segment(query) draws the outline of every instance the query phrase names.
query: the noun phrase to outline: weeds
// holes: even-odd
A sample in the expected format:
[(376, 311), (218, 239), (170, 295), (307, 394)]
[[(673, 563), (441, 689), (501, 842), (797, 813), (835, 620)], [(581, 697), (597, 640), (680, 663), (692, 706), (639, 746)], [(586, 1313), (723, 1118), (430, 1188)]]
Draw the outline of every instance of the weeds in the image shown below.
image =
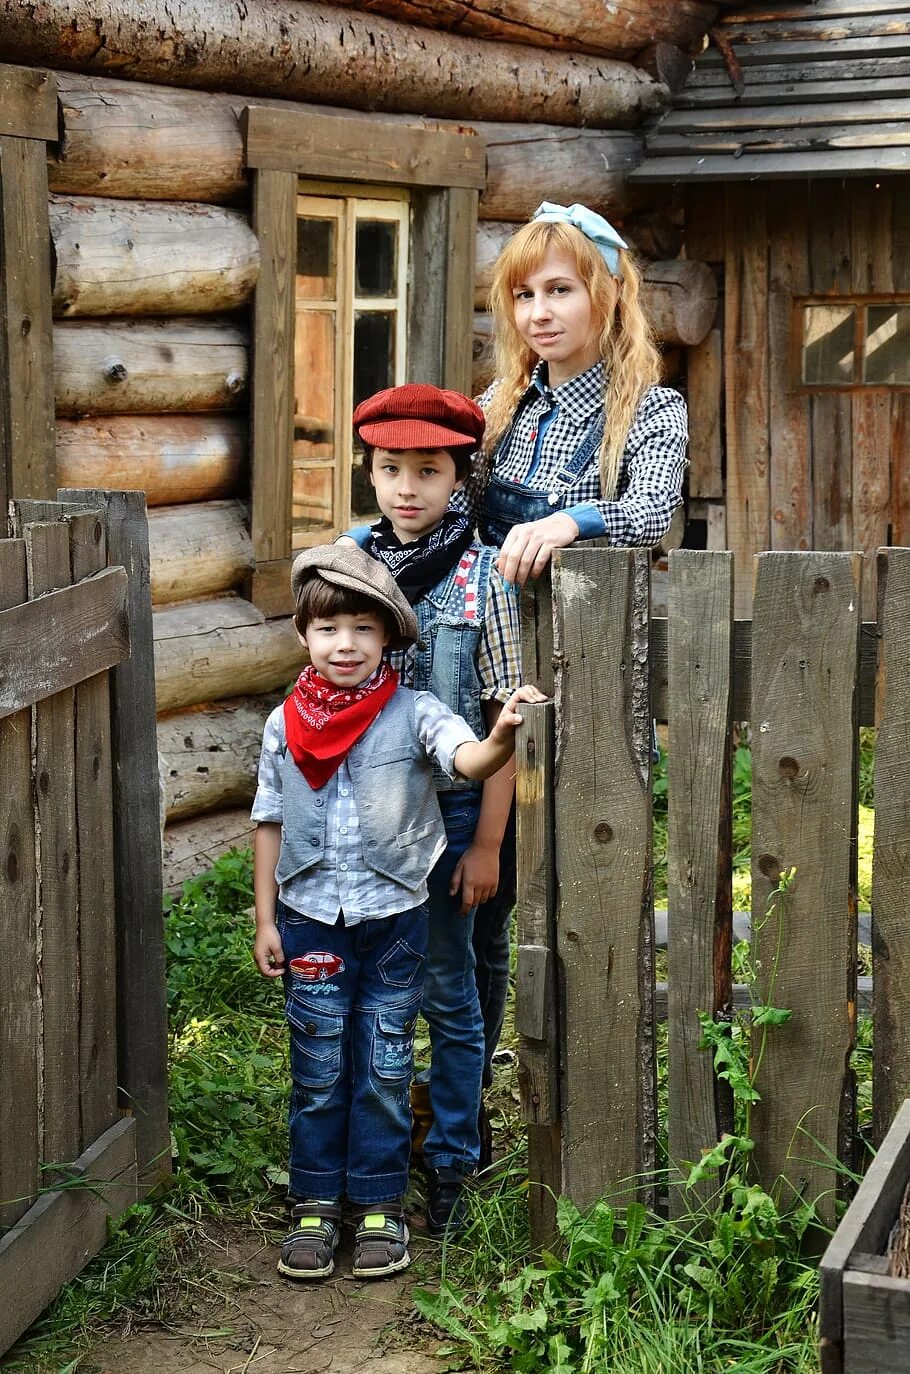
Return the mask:
[[(731, 1086), (736, 1127), (692, 1167), (685, 1184), (686, 1195), (707, 1178), (716, 1184), (710, 1203), (693, 1204), (688, 1214), (675, 1221), (663, 1221), (638, 1203), (615, 1209), (606, 1198), (583, 1213), (565, 1198), (557, 1202), (558, 1248), (524, 1265), (509, 1242), (508, 1210), (516, 1206), (516, 1190), (507, 1180), (501, 1186), (495, 1237), (490, 1235), (490, 1219), (475, 1208), (471, 1228), (436, 1291), (419, 1290), (414, 1297), (420, 1312), (455, 1341), (459, 1355), (467, 1353), (477, 1368), (581, 1374), (608, 1369), (614, 1374), (735, 1370), (750, 1374), (814, 1369), (814, 1307), (817, 1297), (817, 1272), (801, 1253), (802, 1237), (819, 1221), (811, 1203), (781, 1210), (772, 1195), (749, 1176), (753, 1146), (749, 1128), (767, 1036), (790, 1015), (772, 1004), (781, 948), (779, 938), (763, 1001), (752, 1004), (751, 1037), (747, 1018), (721, 1022), (702, 1015), (703, 1048), (713, 1054), (716, 1073)], [(787, 893), (795, 875), (792, 869), (783, 874), (768, 906), (780, 929)], [(493, 1273), (478, 1283), (477, 1256), (497, 1255)], [(470, 1257), (458, 1265), (462, 1248)]]

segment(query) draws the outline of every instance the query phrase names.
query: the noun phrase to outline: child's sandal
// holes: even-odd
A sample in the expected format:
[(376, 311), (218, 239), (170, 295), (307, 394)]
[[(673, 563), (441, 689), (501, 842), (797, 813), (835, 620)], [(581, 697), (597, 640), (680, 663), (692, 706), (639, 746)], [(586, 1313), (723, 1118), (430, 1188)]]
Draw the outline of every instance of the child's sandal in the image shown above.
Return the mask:
[(291, 1214), (294, 1225), (282, 1244), (277, 1267), (279, 1273), (296, 1280), (315, 1280), (330, 1276), (334, 1270), (334, 1254), (339, 1242), (341, 1214), (340, 1203), (321, 1200), (307, 1200), (294, 1206)]
[(404, 1220), (403, 1209), (399, 1201), (359, 1208), (353, 1256), (352, 1273), (355, 1278), (380, 1278), (400, 1271), (410, 1266), (411, 1258), (408, 1248), (409, 1232)]

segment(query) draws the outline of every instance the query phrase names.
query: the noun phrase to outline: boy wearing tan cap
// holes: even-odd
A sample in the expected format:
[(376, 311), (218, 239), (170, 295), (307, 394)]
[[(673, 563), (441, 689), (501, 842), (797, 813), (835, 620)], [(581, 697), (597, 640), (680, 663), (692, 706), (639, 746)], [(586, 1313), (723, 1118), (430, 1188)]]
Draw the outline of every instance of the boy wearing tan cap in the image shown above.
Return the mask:
[(288, 699), (271, 714), (265, 727), (253, 819), (258, 822), (254, 850), (256, 933), (253, 957), (264, 977), (283, 977), (291, 1040), (290, 1191), (297, 1199), (291, 1232), (282, 1244), (278, 1270), (292, 1279), (318, 1279), (332, 1274), (345, 1194), (356, 1215), (353, 1274), (369, 1279), (394, 1273), (410, 1263), (401, 1199), (407, 1185), (410, 1126), (408, 1093), (412, 1069), (414, 1025), (421, 998), (427, 938), (427, 878), (446, 843), (434, 783), (434, 764), (448, 776), (483, 779), (496, 772), (513, 753), (518, 701), (543, 699), (531, 686), (511, 694), (495, 730), (481, 743), (468, 725), (431, 694), (404, 689), (383, 656), (387, 647), (406, 647), (417, 637), (417, 619), (391, 576), (359, 549), (335, 545), (305, 551), (294, 562), (295, 627), (311, 658)]
[[(520, 680), (518, 602), (494, 568), (497, 552), (478, 543), (468, 517), (449, 508), (450, 499), (471, 471), (471, 454), (481, 446), (484, 414), (470, 398), (425, 383), (387, 389), (362, 402), (353, 413), (354, 428), (364, 446), (364, 467), (374, 489), (383, 519), (358, 535), (367, 551), (389, 569), (416, 613), (419, 631), (417, 647), (392, 657), (408, 686), (430, 690), (469, 723), (480, 738), (494, 726), (502, 704)], [(432, 1054), (428, 1087), (433, 1120), (422, 1146), (427, 1178), (427, 1220), (432, 1235), (464, 1223), (463, 1180), (477, 1170), (481, 1147), (478, 1124), (485, 1056), (484, 1024), (476, 977), (472, 936), (476, 906), (497, 892), (499, 853), (514, 791), (512, 762), (484, 784), (435, 773), (448, 844), (429, 879), (430, 935), (422, 1012), (429, 1026)]]

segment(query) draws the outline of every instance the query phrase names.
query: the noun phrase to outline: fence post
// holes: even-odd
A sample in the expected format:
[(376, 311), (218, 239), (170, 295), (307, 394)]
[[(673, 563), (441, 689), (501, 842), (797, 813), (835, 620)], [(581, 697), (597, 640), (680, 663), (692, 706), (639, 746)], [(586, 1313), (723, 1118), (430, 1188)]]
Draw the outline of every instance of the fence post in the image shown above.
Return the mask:
[[(753, 1028), (753, 1052), (762, 1062), (756, 1087), (761, 1095), (752, 1116), (756, 1161), (767, 1188), (783, 1177), (797, 1195), (819, 1203), (823, 1221), (833, 1222), (837, 1158), (845, 1158), (852, 1127), (852, 1075), (848, 1061), (854, 1041), (856, 1004), (856, 809), (857, 697), (862, 561), (857, 554), (773, 552), (757, 555), (752, 640), (752, 775), (753, 783), (752, 910), (753, 955), (758, 971), (755, 988), (758, 1000), (793, 1012), (787, 1024)], [(767, 905), (783, 873), (794, 866), (797, 874), (785, 897)]]
[(907, 822), (910, 781), (910, 677), (906, 670), (907, 623), (910, 604), (910, 548), (881, 550), (878, 556), (879, 635), (876, 715), (878, 727), (875, 760), (875, 819), (873, 881), (873, 971), (875, 1006), (873, 1048), (873, 1123), (875, 1143), (880, 1144), (910, 1087), (910, 1001), (907, 990), (910, 979), (910, 934), (907, 927), (907, 895), (910, 878), (910, 845)]
[(566, 1052), (562, 1102), (562, 1170), (566, 1193), (582, 1208), (606, 1193), (621, 1201), (650, 1189), (655, 1155), (656, 1119), (653, 1019), (653, 926), (648, 652), (650, 555), (647, 551), (576, 547), (555, 552), (553, 563), (557, 730), (556, 861), (558, 877), (557, 946), (565, 983), (562, 1007)]
[(130, 657), (112, 671), (111, 729), (114, 764), (113, 778), (117, 916), (118, 1022), (118, 1079), (124, 1106), (134, 1114), (137, 1130), (137, 1152), (141, 1181), (149, 1186), (171, 1171), (167, 1104), (167, 1038), (155, 690), (148, 534), (144, 493), (60, 489), (57, 498), (99, 508), (106, 512), (109, 561), (125, 566), (129, 581)]
[(529, 1205), (532, 1242), (537, 1246), (549, 1245), (556, 1236), (555, 1200), (562, 1191), (559, 1110), (560, 1031), (555, 923), (555, 886), (553, 818), (554, 706), (550, 703), (524, 706), (516, 743), (517, 893), (518, 951), (515, 984), (515, 1028), (520, 1037), (519, 1078), (523, 1118), (528, 1128)]
[[(681, 1172), (732, 1127), (730, 1092), (714, 1075), (711, 1055), (699, 1049), (701, 1034), (697, 1009), (716, 1016), (731, 1002), (732, 885), (731, 746), (733, 623), (733, 569), (731, 553), (674, 549), (669, 556), (668, 651), (669, 790), (668, 831), (668, 1133), (671, 1166), (670, 1209), (674, 1216), (690, 1210), (679, 1186)], [(713, 1187), (706, 1180), (693, 1201), (708, 1197)]]

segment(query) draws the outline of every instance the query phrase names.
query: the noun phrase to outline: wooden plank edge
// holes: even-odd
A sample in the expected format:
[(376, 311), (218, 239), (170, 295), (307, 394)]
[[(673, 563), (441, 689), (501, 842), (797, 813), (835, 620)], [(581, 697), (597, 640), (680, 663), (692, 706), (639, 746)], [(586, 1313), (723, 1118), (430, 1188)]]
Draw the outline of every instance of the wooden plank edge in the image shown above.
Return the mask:
[(14, 665), (12, 673), (0, 659), (0, 719), (48, 698), (118, 664), (129, 657), (130, 647), (127, 607), (127, 574), (123, 567), (114, 567), (0, 613), (0, 642), (13, 643), (20, 647), (32, 640), (46, 641), (55, 635), (58, 625), (63, 640), (62, 627), (74, 623), (73, 609), (79, 608), (79, 654), (77, 660), (63, 653), (41, 673), (42, 680), (22, 672), (21, 659), (17, 666), (15, 652), (10, 655)]
[(878, 1248), (872, 1239), (873, 1228), (888, 1230), (896, 1212), (890, 1218), (883, 1215), (889, 1203), (882, 1197), (886, 1183), (895, 1171), (899, 1171), (903, 1186), (910, 1163), (910, 1097), (901, 1107), (820, 1261), (819, 1332), (824, 1374), (833, 1374), (843, 1368), (843, 1284), (849, 1257), (858, 1250), (872, 1251)]
[(77, 1183), (45, 1193), (0, 1240), (0, 1290), (6, 1295), (0, 1311), (0, 1352), (6, 1351), (73, 1276), (104, 1246), (107, 1236), (107, 1219), (117, 1217), (138, 1200), (135, 1120), (122, 1118), (107, 1129), (68, 1169)]
[[(286, 171), (304, 175), (316, 175), (337, 179), (341, 174), (333, 167), (350, 161), (350, 170), (345, 172), (345, 180), (358, 179), (358, 169), (366, 169), (374, 182), (407, 186), (460, 187), (483, 191), (486, 185), (486, 142), (481, 136), (388, 121), (376, 123), (377, 116), (336, 115), (276, 109), (247, 104), (241, 112), (240, 126), (244, 141), (245, 165), (253, 169)], [(363, 148), (367, 130), (371, 147), (395, 149), (396, 136), (414, 141), (425, 150), (402, 161), (396, 159), (393, 152), (365, 162), (358, 150)], [(281, 137), (276, 145), (275, 128), (281, 129)], [(336, 145), (347, 142), (350, 150)]]
[(58, 117), (57, 86), (53, 73), (47, 70), (21, 67), (4, 64), (0, 69), (0, 90), (5, 98), (0, 101), (0, 136), (22, 137), (37, 141), (56, 142), (60, 136)]

